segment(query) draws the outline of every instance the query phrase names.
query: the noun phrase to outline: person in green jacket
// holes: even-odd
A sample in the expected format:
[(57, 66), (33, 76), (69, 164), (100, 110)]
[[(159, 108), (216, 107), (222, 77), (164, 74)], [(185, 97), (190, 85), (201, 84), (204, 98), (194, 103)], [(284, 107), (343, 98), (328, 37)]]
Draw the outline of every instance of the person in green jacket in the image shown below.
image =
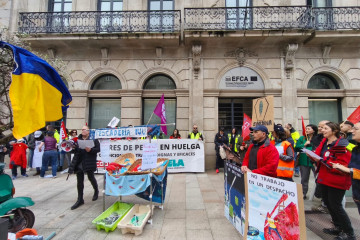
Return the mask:
[(308, 191), (308, 187), (310, 175), (311, 170), (313, 169), (313, 165), (312, 161), (308, 158), (306, 154), (301, 151), (301, 149), (305, 148), (311, 151), (315, 149), (312, 141), (317, 134), (318, 130), (317, 126), (313, 124), (310, 124), (306, 126), (306, 136), (302, 136), (298, 139), (295, 147), (295, 151), (297, 151), (299, 155), (298, 160), (298, 164), (300, 168), (301, 178), (301, 182), (303, 189), (303, 198), (306, 199), (307, 197), (306, 195)]

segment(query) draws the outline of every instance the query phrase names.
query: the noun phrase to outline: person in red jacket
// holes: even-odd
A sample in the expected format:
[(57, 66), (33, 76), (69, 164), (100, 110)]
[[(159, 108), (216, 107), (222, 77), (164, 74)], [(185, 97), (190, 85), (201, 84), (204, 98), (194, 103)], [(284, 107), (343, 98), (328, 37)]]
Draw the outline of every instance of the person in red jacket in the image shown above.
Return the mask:
[(9, 166), (11, 170), (12, 168), (12, 178), (13, 180), (17, 178), (17, 167), (20, 166), (21, 170), (21, 175), (24, 177), (28, 177), (28, 175), (26, 173), (27, 162), (26, 153), (27, 145), (23, 142), (22, 138), (12, 145), (13, 149), (10, 154), (10, 164)]
[(246, 172), (251, 172), (271, 177), (277, 177), (277, 171), (279, 159), (279, 154), (275, 146), (271, 144), (268, 138), (268, 131), (267, 127), (262, 125), (257, 126), (249, 129), (253, 132), (253, 143), (249, 147), (246, 153), (242, 164), (241, 171), (245, 173)]
[(344, 239), (356, 239), (350, 220), (342, 205), (342, 200), (345, 194), (345, 191), (349, 189), (351, 185), (351, 180), (350, 176), (345, 174), (338, 170), (332, 168), (332, 164), (337, 163), (346, 166), (350, 163), (351, 153), (345, 147), (350, 143), (345, 139), (340, 137), (340, 127), (337, 123), (329, 122), (324, 125), (323, 130), (322, 130), (324, 138), (314, 152), (323, 159), (319, 159), (311, 158), (317, 162), (317, 166), (319, 171), (317, 182), (320, 186), (322, 198), (328, 209), (335, 227), (331, 228), (324, 228), (323, 232), (334, 235), (338, 235), (335, 239), (341, 240)]

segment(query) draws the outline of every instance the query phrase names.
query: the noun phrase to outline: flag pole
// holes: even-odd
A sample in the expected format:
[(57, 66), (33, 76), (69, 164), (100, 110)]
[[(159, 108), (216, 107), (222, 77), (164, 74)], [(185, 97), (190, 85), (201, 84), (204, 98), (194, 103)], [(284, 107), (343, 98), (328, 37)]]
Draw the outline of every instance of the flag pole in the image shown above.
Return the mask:
[(153, 111), (146, 125), (149, 125), (150, 120), (151, 120), (154, 113)]

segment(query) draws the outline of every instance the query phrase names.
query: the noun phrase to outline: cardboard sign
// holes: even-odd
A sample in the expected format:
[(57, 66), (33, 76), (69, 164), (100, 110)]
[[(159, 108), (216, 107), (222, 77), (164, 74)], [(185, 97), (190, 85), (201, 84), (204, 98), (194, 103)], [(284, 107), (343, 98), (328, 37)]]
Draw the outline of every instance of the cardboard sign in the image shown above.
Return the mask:
[(269, 97), (262, 98), (258, 98), (253, 100), (252, 121), (252, 127), (254, 127), (258, 125), (263, 125), (267, 127), (269, 131), (273, 131), (274, 123), (274, 97), (272, 96), (267, 96)]

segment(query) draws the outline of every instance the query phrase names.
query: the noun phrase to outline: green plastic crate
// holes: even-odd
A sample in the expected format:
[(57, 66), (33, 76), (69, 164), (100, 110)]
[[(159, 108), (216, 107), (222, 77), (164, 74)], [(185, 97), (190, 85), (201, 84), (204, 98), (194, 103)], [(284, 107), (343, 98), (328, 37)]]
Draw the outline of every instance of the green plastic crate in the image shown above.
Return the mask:
[[(134, 205), (134, 204), (118, 202), (116, 202), (100, 215), (91, 222), (96, 226), (96, 227), (99, 232), (102, 228), (103, 229), (107, 232), (112, 231), (117, 227), (117, 225), (126, 214)], [(112, 213), (117, 213), (120, 217), (115, 221), (108, 225), (104, 221), (106, 218), (110, 217)]]

